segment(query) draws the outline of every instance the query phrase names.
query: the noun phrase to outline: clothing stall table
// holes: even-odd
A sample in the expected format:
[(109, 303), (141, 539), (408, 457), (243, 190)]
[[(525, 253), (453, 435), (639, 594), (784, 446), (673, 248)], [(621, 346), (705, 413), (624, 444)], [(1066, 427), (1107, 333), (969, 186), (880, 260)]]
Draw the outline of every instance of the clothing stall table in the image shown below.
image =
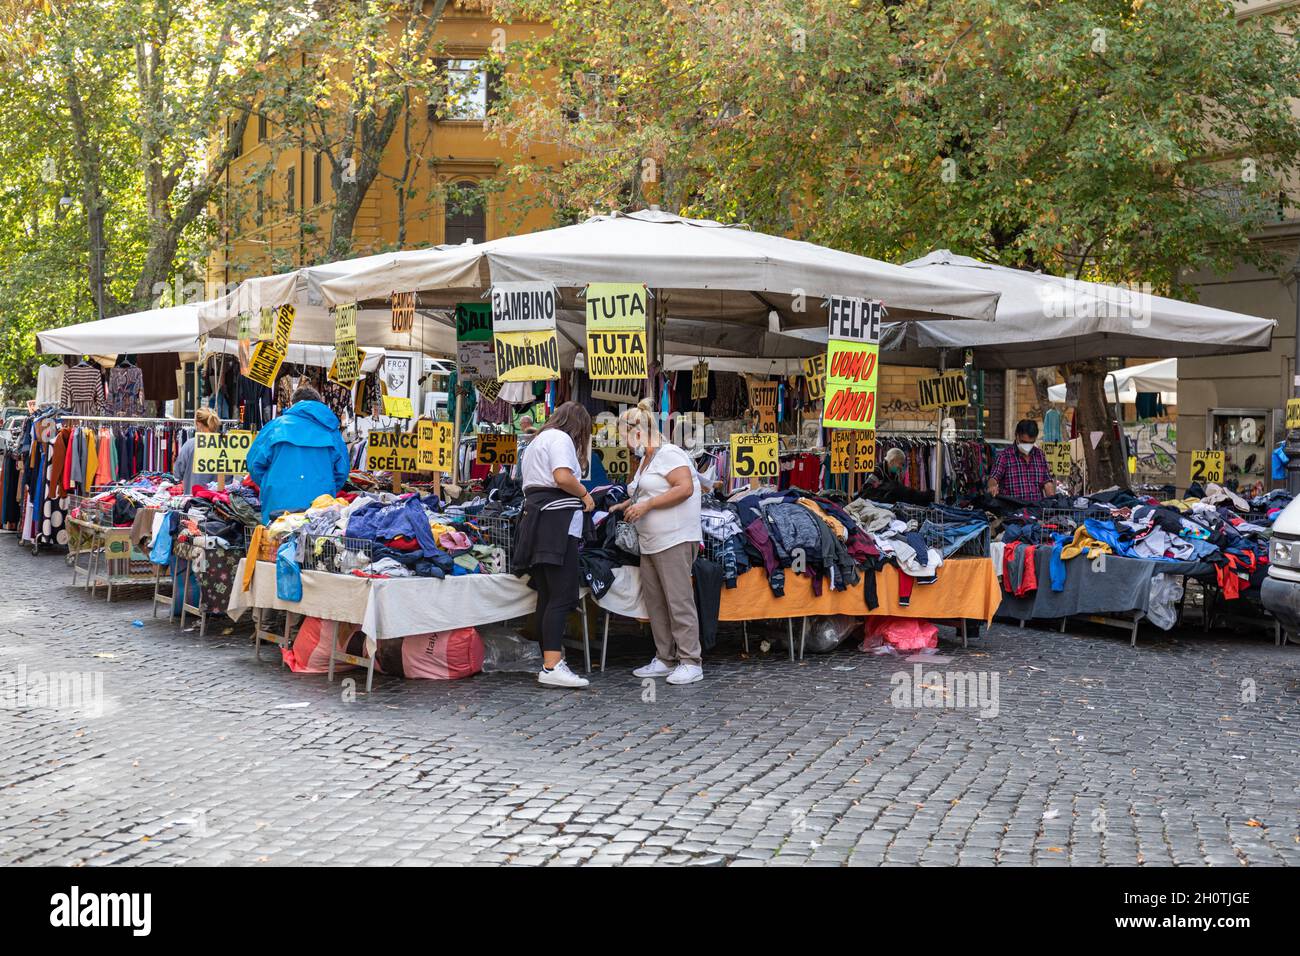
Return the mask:
[[(1033, 619), (1060, 620), (1062, 632), (1069, 617), (1081, 617), (1091, 622), (1129, 630), (1131, 646), (1136, 646), (1138, 623), (1149, 611), (1152, 579), (1159, 574), (1198, 578), (1215, 575), (1213, 566), (1205, 562), (1146, 559), (1106, 554), (1094, 561), (1082, 555), (1064, 561), (1066, 575), (1064, 591), (1052, 591), (1050, 584), (1051, 546), (1041, 546), (1035, 549), (1034, 560), (1037, 588), (1030, 594), (1018, 597), (1004, 592), (999, 615), (1023, 622)], [(994, 560), (1000, 562), (1003, 545), (994, 543)]]
[[(247, 592), (241, 587), (248, 557), (240, 561), (227, 612), (236, 621), (247, 611), (277, 610), (292, 614), (319, 618), (328, 624), (355, 623), (371, 642), (494, 623), (530, 615), (536, 607), (536, 594), (526, 579), (510, 574), (478, 574), (441, 578), (372, 578), (310, 570), (301, 571), (302, 600), (286, 602), (277, 596), (275, 563), (258, 560)], [(626, 567), (616, 570), (614, 585), (595, 603), (603, 609), (633, 617), (639, 609), (639, 584), (634, 593)], [(356, 657), (336, 650), (336, 626), (327, 626), (321, 640), (331, 640), (330, 680), (335, 660), (367, 668), (367, 691), (373, 680), (374, 653)], [(582, 613), (586, 665), (590, 671), (590, 640), (586, 613)], [(281, 648), (288, 644), (287, 635), (275, 635)]]

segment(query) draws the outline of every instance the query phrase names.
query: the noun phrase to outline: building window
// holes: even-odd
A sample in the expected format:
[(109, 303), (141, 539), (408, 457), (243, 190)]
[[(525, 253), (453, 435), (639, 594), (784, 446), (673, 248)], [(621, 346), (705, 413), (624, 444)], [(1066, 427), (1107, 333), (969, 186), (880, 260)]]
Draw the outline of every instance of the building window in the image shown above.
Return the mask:
[(434, 102), (431, 106), (432, 118), (443, 120), (480, 121), (486, 118), (489, 102), (489, 78), (485, 62), (480, 59), (445, 59), (438, 62), (441, 85), (435, 93)]
[(486, 196), (481, 184), (466, 180), (457, 182), (448, 187), (446, 202), (444, 242), (448, 244), (461, 244), (469, 240), (478, 243), (486, 241)]
[(258, 117), (258, 141), (259, 143), (267, 139), (268, 133), (268, 122), (265, 114), (259, 112)]
[(312, 199), (313, 205), (317, 205), (321, 203), (322, 199), (322, 154), (318, 151), (313, 158), (313, 178)]
[(286, 202), (287, 212), (291, 214), (296, 211), (296, 168), (291, 168), (287, 171), (286, 178)]
[(255, 225), (258, 227), (262, 227), (264, 223), (265, 201), (264, 192), (262, 186), (258, 183), (256, 198)]
[(983, 380), (983, 409), (985, 413), (983, 424), (985, 437), (992, 439), (1006, 439), (1007, 379), (1005, 371), (989, 371), (981, 372)]

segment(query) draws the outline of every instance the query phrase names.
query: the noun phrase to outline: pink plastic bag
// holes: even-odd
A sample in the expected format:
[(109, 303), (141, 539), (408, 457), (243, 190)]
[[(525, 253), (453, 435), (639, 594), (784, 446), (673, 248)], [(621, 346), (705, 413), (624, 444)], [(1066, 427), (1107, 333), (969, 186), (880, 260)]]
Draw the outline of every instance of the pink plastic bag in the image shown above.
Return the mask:
[(868, 616), (864, 630), (864, 640), (859, 650), (867, 651), (883, 642), (888, 644), (900, 651), (911, 651), (937, 647), (938, 639), (938, 627), (924, 619), (887, 616)]
[[(322, 642), (322, 634), (325, 629), (325, 622), (318, 618), (308, 616), (297, 630), (291, 648), (281, 648), (282, 658), (294, 673), (324, 673), (328, 672), (329, 650), (328, 645)], [(337, 626), (336, 651), (360, 655), (363, 651), (363, 635), (359, 632), (358, 625), (340, 622)], [(350, 669), (355, 666), (336, 660), (335, 671)]]
[[(441, 632), (408, 636), (394, 642), (384, 641), (376, 665), (381, 672), (412, 679), (454, 680), (472, 676), (482, 671), (484, 659), (484, 643), (475, 628), (461, 628)], [(400, 658), (393, 652), (392, 643), (400, 643)]]

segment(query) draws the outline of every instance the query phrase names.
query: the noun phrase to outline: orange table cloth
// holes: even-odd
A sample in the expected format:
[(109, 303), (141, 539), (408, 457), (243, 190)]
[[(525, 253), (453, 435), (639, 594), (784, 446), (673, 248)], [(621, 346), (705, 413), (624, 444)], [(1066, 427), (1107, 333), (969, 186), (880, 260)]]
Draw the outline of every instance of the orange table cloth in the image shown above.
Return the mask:
[(811, 578), (786, 570), (784, 596), (774, 596), (763, 569), (752, 569), (739, 576), (735, 589), (723, 588), (719, 618), (723, 622), (841, 614), (865, 616), (869, 614), (931, 619), (963, 619), (991, 621), (1000, 604), (1001, 590), (990, 558), (950, 558), (939, 568), (934, 583), (913, 585), (909, 606), (900, 606), (898, 596), (900, 571), (891, 563), (877, 573), (877, 596), (880, 606), (868, 612), (861, 582), (845, 591), (832, 591), (824, 578), (821, 597), (813, 596)]

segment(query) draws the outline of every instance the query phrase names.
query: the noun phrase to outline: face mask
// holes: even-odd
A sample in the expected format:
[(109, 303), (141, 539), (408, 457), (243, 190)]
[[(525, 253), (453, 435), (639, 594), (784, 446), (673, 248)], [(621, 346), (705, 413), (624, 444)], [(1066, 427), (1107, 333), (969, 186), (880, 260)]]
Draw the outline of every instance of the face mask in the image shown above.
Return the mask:
[(635, 442), (629, 437), (628, 444), (629, 449), (632, 455), (637, 458), (643, 458), (646, 451), (645, 443)]
[(1022, 442), (1017, 444), (1017, 447), (1021, 453), (1028, 455), (1034, 447), (1033, 443), (1026, 443)]

